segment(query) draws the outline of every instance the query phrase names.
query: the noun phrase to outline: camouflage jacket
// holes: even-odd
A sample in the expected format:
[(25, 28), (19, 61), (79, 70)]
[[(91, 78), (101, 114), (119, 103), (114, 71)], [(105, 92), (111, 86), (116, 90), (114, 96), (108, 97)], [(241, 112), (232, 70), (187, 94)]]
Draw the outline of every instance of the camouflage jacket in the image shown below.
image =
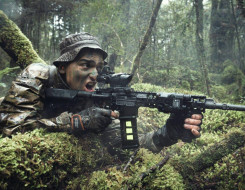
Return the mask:
[[(69, 128), (71, 115), (93, 105), (91, 101), (86, 100), (74, 106), (60, 108), (56, 106), (53, 106), (52, 102), (47, 102), (45, 98), (44, 89), (52, 87), (57, 88), (68, 89), (67, 84), (62, 79), (55, 66), (47, 65), (39, 63), (33, 63), (23, 70), (13, 82), (11, 87), (0, 106), (0, 131), (5, 135), (9, 136), (16, 132), (23, 132), (37, 128), (42, 127), (48, 128), (49, 130), (56, 131), (64, 131)], [(105, 146), (120, 147), (120, 125), (118, 120), (114, 120), (105, 130), (98, 135)], [(156, 146), (155, 145), (152, 139), (154, 132), (138, 135), (142, 147), (149, 149), (154, 152), (160, 151), (162, 147)]]

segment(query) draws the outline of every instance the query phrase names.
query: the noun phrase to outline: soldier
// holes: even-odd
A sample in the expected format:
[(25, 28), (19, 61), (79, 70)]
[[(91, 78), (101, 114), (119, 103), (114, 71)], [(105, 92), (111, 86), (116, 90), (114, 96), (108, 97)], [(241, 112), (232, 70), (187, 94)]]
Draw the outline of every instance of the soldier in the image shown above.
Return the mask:
[[(71, 106), (60, 106), (52, 102), (48, 102), (45, 98), (44, 90), (48, 88), (73, 89), (91, 92), (94, 91), (97, 83), (96, 79), (98, 74), (106, 63), (104, 61), (107, 56), (107, 54), (101, 47), (97, 39), (88, 33), (80, 33), (67, 36), (60, 44), (61, 56), (51, 65), (47, 65), (39, 63), (33, 63), (23, 70), (12, 84), (12, 86), (5, 97), (0, 107), (1, 113), (0, 118), (1, 132), (5, 135), (10, 136), (16, 132), (23, 132), (37, 128), (44, 127), (56, 131), (66, 131), (75, 134), (80, 134), (97, 133), (99, 137), (106, 146), (118, 147), (120, 143), (120, 126), (118, 121), (111, 119), (119, 116), (113, 111), (97, 107), (91, 100), (84, 98), (84, 100)], [(190, 130), (193, 134), (190, 140), (200, 136), (200, 127), (202, 118), (202, 114), (194, 114), (189, 118), (185, 119), (185, 115), (176, 115), (172, 114), (164, 126), (157, 130), (150, 133), (140, 135), (139, 139), (141, 146), (149, 149), (154, 152), (159, 152), (165, 146), (169, 146), (175, 143), (182, 137), (183, 131)], [(78, 117), (78, 123), (73, 120)]]

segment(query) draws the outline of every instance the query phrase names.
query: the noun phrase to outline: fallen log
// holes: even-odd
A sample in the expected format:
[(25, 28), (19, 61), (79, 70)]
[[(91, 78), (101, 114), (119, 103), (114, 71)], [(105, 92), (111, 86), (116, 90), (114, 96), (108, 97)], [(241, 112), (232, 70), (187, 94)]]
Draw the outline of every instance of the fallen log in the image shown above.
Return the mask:
[(183, 157), (179, 159), (173, 159), (171, 160), (171, 164), (176, 170), (180, 172), (183, 177), (193, 176), (195, 173), (200, 172), (206, 169), (207, 168), (212, 166), (218, 161), (224, 157), (232, 153), (238, 149), (239, 148), (244, 146), (245, 142), (245, 127), (242, 127), (242, 128), (232, 131), (225, 135), (223, 140), (222, 141), (207, 148), (207, 149), (193, 157), (190, 157), (187, 159)]

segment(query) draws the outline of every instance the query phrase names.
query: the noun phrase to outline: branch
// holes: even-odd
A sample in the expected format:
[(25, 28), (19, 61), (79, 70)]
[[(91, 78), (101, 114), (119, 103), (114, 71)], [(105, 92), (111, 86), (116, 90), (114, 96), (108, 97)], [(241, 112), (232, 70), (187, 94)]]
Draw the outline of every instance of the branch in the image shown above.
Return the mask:
[(166, 155), (160, 162), (153, 166), (145, 172), (141, 173), (137, 179), (135, 183), (129, 185), (128, 189), (135, 189), (133, 188), (137, 187), (138, 184), (143, 182), (144, 178), (148, 176), (152, 173), (153, 173), (158, 169), (160, 169), (166, 164), (170, 157), (170, 155), (168, 152)]
[(34, 50), (32, 45), (28, 38), (22, 33), (17, 25), (9, 19), (8, 18), (3, 12), (4, 11), (0, 11), (0, 45), (3, 49), (16, 63), (18, 65), (23, 69), (24, 68), (28, 65), (35, 62), (40, 62), (45, 63), (38, 55), (35, 50)]
[(137, 148), (131, 156), (128, 162), (125, 167), (124, 166), (123, 172), (125, 172), (133, 160), (134, 158), (137, 154), (139, 150), (139, 148)]
[(15, 67), (11, 68), (8, 67), (4, 68), (4, 69), (0, 71), (0, 80), (2, 80), (2, 77), (7, 74), (11, 72), (19, 69), (19, 67)]
[(152, 32), (153, 27), (155, 24), (156, 19), (162, 2), (162, 0), (157, 0), (156, 6), (155, 7), (151, 16), (151, 20), (150, 21), (149, 26), (144, 36), (143, 40), (141, 44), (138, 52), (133, 62), (133, 68), (131, 74), (134, 75), (140, 64), (140, 60), (147, 45)]
[(122, 41), (121, 40), (121, 39), (119, 35), (114, 28), (115, 27), (110, 26), (109, 24), (103, 23), (101, 24), (104, 25), (108, 27), (114, 32), (120, 43), (120, 45), (124, 52), (124, 46)]
[(156, 169), (160, 169), (166, 164), (170, 157), (169, 153), (168, 152), (165, 157), (158, 163), (149, 169), (145, 172), (140, 175), (139, 177), (140, 181), (143, 181), (145, 177), (146, 177), (150, 174), (155, 172)]

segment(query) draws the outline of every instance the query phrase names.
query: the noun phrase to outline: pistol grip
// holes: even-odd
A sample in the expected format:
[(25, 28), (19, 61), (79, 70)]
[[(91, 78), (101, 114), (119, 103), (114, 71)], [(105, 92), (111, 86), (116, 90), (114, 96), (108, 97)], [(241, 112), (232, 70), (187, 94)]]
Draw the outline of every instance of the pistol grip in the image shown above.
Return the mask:
[[(196, 138), (192, 133), (191, 130), (184, 130), (183, 133), (181, 140), (184, 142), (188, 142), (188, 143), (192, 142), (193, 139)], [(201, 114), (201, 111), (199, 110), (191, 110), (193, 111), (189, 111), (187, 114), (186, 118), (192, 118), (190, 117), (194, 114)]]
[(193, 136), (194, 136), (191, 132), (190, 130), (184, 130), (183, 135), (181, 139), (183, 142), (188, 142), (188, 143), (192, 142)]

